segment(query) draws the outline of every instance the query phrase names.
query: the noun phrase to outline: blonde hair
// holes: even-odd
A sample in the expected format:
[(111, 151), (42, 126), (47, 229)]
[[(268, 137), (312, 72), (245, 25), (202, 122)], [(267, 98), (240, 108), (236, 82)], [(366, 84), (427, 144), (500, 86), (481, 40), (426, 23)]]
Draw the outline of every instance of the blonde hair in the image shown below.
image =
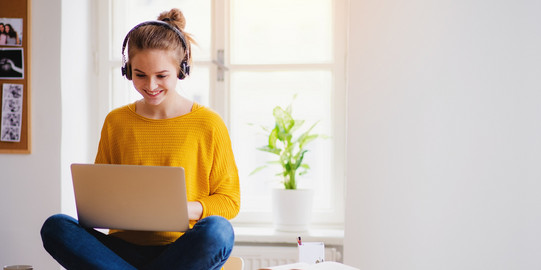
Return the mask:
[(179, 67), (182, 61), (186, 61), (189, 66), (191, 63), (191, 44), (195, 43), (191, 35), (185, 32), (186, 20), (182, 12), (178, 8), (174, 8), (169, 11), (162, 12), (157, 19), (167, 23), (172, 27), (178, 29), (183, 36), (184, 45), (176, 32), (163, 26), (150, 24), (139, 27), (130, 31), (128, 38), (127, 51), (128, 59), (133, 59), (134, 55), (140, 50), (151, 49), (169, 50), (175, 52), (176, 60)]

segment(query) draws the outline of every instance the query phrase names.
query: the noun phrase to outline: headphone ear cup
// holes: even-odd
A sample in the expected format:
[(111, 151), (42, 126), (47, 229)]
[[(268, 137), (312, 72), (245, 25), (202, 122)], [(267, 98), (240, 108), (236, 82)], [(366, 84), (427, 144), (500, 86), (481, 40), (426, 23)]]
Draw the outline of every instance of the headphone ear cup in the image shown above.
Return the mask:
[(180, 70), (178, 78), (181, 80), (185, 79), (188, 74), (189, 76), (190, 68), (186, 61), (182, 61), (180, 66)]
[(132, 78), (131, 65), (128, 63), (127, 62), (124, 68), (124, 71), (125, 75), (128, 80), (132, 80)]

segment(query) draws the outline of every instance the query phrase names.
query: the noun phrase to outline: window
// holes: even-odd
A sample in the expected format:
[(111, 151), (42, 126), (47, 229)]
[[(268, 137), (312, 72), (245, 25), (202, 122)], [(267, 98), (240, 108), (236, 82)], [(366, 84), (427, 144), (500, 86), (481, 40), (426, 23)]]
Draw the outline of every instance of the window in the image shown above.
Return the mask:
[(300, 187), (314, 188), (316, 192), (314, 223), (325, 225), (341, 225), (343, 221), (344, 180), (345, 174), (345, 88), (346, 0), (129, 0), (104, 0), (99, 3), (99, 14), (109, 14), (108, 18), (99, 17), (100, 29), (108, 29), (98, 34), (100, 47), (99, 58), (101, 91), (100, 102), (102, 120), (112, 108), (132, 102), (139, 97), (129, 81), (120, 76), (121, 56), (121, 44), (127, 32), (135, 25), (143, 21), (155, 19), (160, 12), (176, 7), (182, 10), (187, 20), (186, 32), (192, 33), (198, 44), (192, 49), (194, 62), (189, 78), (181, 82), (178, 91), (197, 102), (210, 107), (222, 115), (229, 129), (241, 180), (242, 207), (241, 212), (234, 222), (239, 223), (268, 223), (272, 221), (271, 214), (270, 189), (280, 183), (271, 168), (249, 175), (255, 168), (275, 157), (255, 149), (267, 142), (258, 125), (273, 126), (272, 110), (276, 105), (285, 106), (293, 102), (293, 116), (306, 120), (308, 124), (320, 121), (314, 132), (330, 135), (330, 139), (322, 140), (311, 144), (306, 159), (312, 168), (299, 182)]

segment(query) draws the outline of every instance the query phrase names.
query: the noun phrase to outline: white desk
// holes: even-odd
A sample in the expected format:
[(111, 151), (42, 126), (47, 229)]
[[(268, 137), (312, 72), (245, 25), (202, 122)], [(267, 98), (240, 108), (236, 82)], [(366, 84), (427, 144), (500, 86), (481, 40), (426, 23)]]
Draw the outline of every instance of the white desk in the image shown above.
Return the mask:
[(299, 263), (284, 265), (265, 268), (258, 269), (261, 270), (360, 270), (357, 268), (352, 267), (340, 263), (327, 261), (322, 263), (314, 264)]

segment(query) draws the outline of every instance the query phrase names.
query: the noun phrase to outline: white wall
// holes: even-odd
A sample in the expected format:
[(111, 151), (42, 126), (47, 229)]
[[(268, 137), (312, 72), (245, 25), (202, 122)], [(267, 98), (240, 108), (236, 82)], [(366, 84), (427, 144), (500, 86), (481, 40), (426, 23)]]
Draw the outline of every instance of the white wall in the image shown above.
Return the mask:
[(62, 179), (61, 183), (62, 209), (63, 213), (76, 217), (76, 212), (73, 193), (73, 187), (71, 178), (70, 163), (84, 163), (93, 162), (95, 155), (101, 127), (98, 122), (96, 110), (97, 104), (96, 76), (98, 71), (96, 67), (94, 54), (97, 44), (94, 33), (97, 30), (94, 15), (96, 1), (89, 0), (63, 0), (62, 5), (62, 41), (61, 70), (63, 75), (61, 79), (62, 89), (62, 124), (61, 161), (61, 169)]
[(39, 231), (44, 220), (50, 215), (60, 211), (60, 145), (61, 115), (60, 82), (60, 11), (60, 0), (32, 0), (32, 9), (31, 36), (32, 40), (31, 55), (31, 122), (32, 154), (26, 155), (0, 154), (0, 215), (2, 222), (0, 229), (0, 265), (17, 264), (32, 264), (37, 269), (51, 269), (58, 268), (42, 247)]
[(93, 68), (93, 53), (96, 41), (90, 38), (95, 30), (91, 16), (94, 7), (91, 0), (32, 0), (32, 47), (31, 56), (32, 68), (31, 81), (32, 153), (28, 155), (14, 155), (0, 154), (0, 169), (2, 173), (0, 184), (0, 215), (4, 224), (0, 227), (0, 265), (17, 264), (31, 264), (36, 269), (60, 269), (59, 265), (43, 250), (39, 231), (44, 220), (50, 215), (61, 212), (75, 215), (69, 170), (69, 163), (91, 161), (95, 151), (99, 130), (97, 117), (90, 113), (93, 104), (97, 103), (94, 89), (96, 72)]
[(541, 234), (541, 30), (541, 1), (443, 0), (414, 0), (408, 1), (367, 0), (351, 1), (349, 54), (347, 188), (345, 262), (363, 269), (541, 269)]

